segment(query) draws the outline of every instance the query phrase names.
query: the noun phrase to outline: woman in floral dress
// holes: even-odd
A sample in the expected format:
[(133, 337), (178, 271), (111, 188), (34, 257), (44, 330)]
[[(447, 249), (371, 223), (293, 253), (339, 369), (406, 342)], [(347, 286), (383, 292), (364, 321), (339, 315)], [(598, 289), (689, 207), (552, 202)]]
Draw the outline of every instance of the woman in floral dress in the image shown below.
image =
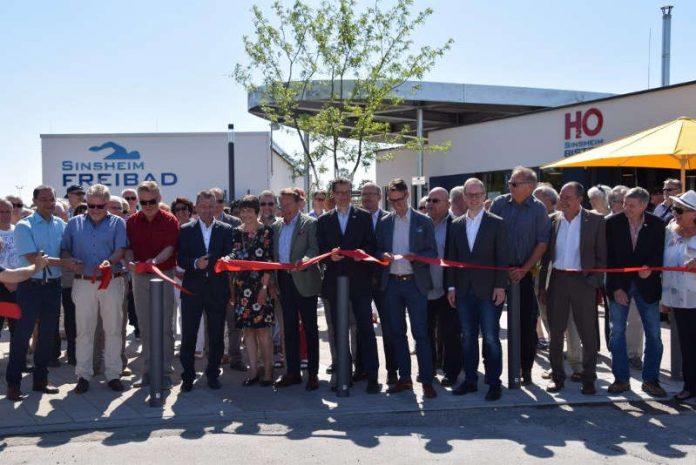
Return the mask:
[[(244, 271), (236, 273), (233, 278), (234, 304), (237, 328), (242, 329), (250, 366), (249, 377), (242, 383), (247, 387), (260, 381), (261, 385), (268, 386), (272, 385), (273, 375), (273, 347), (271, 329), (274, 322), (273, 302), (268, 293), (268, 288), (271, 272)], [(234, 229), (232, 258), (239, 260), (271, 261), (273, 255), (272, 248), (273, 229), (257, 221), (260, 207), (258, 198), (248, 194), (241, 199), (239, 216), (242, 221), (242, 225)], [(259, 348), (263, 359), (264, 372), (261, 380), (258, 366), (258, 358)]]

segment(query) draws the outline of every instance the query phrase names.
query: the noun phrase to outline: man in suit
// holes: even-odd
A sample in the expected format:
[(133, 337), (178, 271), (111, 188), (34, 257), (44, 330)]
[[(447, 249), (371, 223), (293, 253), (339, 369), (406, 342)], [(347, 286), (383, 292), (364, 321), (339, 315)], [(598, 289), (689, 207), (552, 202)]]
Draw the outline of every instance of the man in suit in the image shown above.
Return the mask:
[[(396, 178), (390, 182), (388, 188), (388, 199), (394, 211), (381, 218), (377, 231), (377, 256), (391, 264), (382, 270), (380, 289), (384, 290), (384, 304), (390, 326), (393, 346), (398, 368), (399, 380), (386, 392), (395, 393), (413, 389), (411, 377), (411, 361), (406, 334), (406, 307), (407, 309), (412, 333), (416, 342), (416, 352), (419, 370), (419, 379), (423, 386), (423, 390), (425, 398), (433, 398), (438, 396), (432, 385), (433, 377), (433, 365), (430, 339), (428, 335), (427, 312), (427, 296), (432, 287), (432, 282), (429, 264), (411, 261), (414, 255), (437, 257), (437, 248), (432, 220), (425, 215), (416, 211), (409, 207), (409, 187), (403, 179)], [(402, 255), (403, 258), (396, 259), (395, 255)]]
[[(383, 304), (384, 292), (380, 288), (379, 283), (381, 276), (382, 267), (376, 263), (373, 270), (372, 299), (379, 315), (387, 374), (387, 385), (393, 385), (398, 381), (397, 372), (397, 366), (392, 344), (388, 318)], [(381, 189), (375, 182), (368, 182), (363, 185), (361, 192), (362, 207), (370, 213), (373, 227), (376, 233), (379, 222), (387, 213), (380, 206), (381, 198)]]
[(182, 317), (182, 340), (180, 350), (180, 359), (183, 369), (181, 391), (187, 392), (191, 391), (195, 377), (194, 354), (198, 329), (203, 311), (206, 315), (209, 351), (208, 364), (206, 370), (207, 384), (212, 389), (219, 389), (220, 362), (224, 351), (224, 325), (227, 305), (230, 294), (228, 273), (215, 273), (214, 268), (218, 259), (232, 252), (232, 227), (214, 218), (216, 198), (212, 191), (202, 191), (197, 194), (196, 207), (199, 219), (181, 226), (177, 247), (177, 264), (185, 270), (182, 285), (193, 294), (181, 293)]
[[(300, 356), (300, 338), (298, 312), (301, 317), (307, 342), (308, 362), (308, 377), (305, 388), (309, 391), (318, 389), (319, 346), (317, 316), (317, 301), (321, 286), (321, 275), (317, 264), (295, 272), (279, 270), (277, 274), (284, 325), (285, 352), (287, 363), (287, 372), (275, 382), (275, 387), (284, 387), (301, 383)], [(274, 224), (273, 246), (274, 260), (279, 262), (290, 263), (302, 262), (318, 255), (319, 251), (316, 235), (316, 220), (300, 212), (300, 195), (292, 188), (287, 188), (280, 191), (280, 205), (283, 219)]]
[[(506, 270), (468, 269), (453, 268), (446, 274), (447, 298), (450, 305), (458, 311), (461, 328), (465, 375), (464, 381), (452, 391), (454, 395), (462, 395), (477, 391), (479, 355), (478, 338), (480, 329), (483, 340), (485, 374), (489, 388), (485, 399), (491, 401), (501, 398), (502, 349), (500, 339), (500, 319), (508, 278)], [(483, 208), (486, 192), (484, 184), (478, 178), (470, 178), (462, 185), (467, 209), (465, 213), (452, 221), (448, 237), (447, 259), (485, 266), (508, 267), (510, 258), (506, 238), (506, 232), (502, 218), (488, 212)]]
[[(642, 390), (655, 397), (664, 397), (666, 393), (659, 383), (659, 369), (663, 351), (663, 347), (660, 336), (660, 317), (659, 306), (662, 290), (659, 272), (643, 271), (631, 273), (608, 273), (606, 280), (607, 295), (610, 301), (610, 334), (609, 347), (612, 354), (612, 371), (616, 381), (607, 388), (609, 393), (616, 394), (630, 390), (629, 377), (629, 366), (626, 343), (626, 324), (631, 298), (635, 301), (645, 331), (645, 354), (642, 373)], [(608, 248), (607, 265), (612, 268), (637, 267), (662, 267), (663, 260), (665, 225), (660, 218), (646, 211), (649, 201), (649, 193), (643, 188), (637, 187), (629, 190), (624, 197), (624, 212), (607, 217), (606, 235)]]
[[(379, 366), (375, 334), (372, 322), (371, 294), (372, 269), (371, 264), (351, 259), (336, 253), (327, 261), (322, 288), (322, 295), (329, 300), (333, 321), (336, 321), (337, 301), (336, 289), (338, 276), (347, 276), (350, 282), (349, 289), (349, 297), (357, 327), (358, 344), (363, 367), (368, 377), (367, 393), (379, 393), (382, 389), (377, 380)], [(337, 178), (331, 182), (330, 188), (337, 207), (325, 213), (319, 218), (317, 226), (317, 237), (320, 253), (324, 253), (341, 249), (351, 250), (360, 249), (369, 254), (374, 254), (376, 241), (370, 214), (364, 210), (351, 206), (352, 184), (347, 178)]]
[[(433, 284), (433, 288), (428, 292), (428, 330), (432, 349), (435, 372), (441, 363), (444, 376), (440, 382), (444, 386), (451, 386), (455, 383), (462, 368), (462, 347), (460, 322), (457, 313), (452, 311), (448, 302), (444, 276), (452, 271), (447, 268), (436, 265), (430, 265), (430, 272)], [(453, 220), (450, 210), (449, 194), (445, 188), (437, 187), (430, 191), (426, 199), (427, 215), (433, 220), (435, 238), (437, 243), (438, 257), (445, 258), (450, 235), (450, 226)]]
[[(584, 193), (584, 187), (575, 181), (564, 184), (559, 194), (561, 211), (551, 215), (552, 230), (548, 249), (542, 258), (539, 282), (539, 300), (547, 304), (550, 329), (550, 343), (549, 354), (552, 371), (550, 381), (546, 388), (547, 392), (558, 392), (563, 389), (566, 376), (563, 363), (563, 342), (571, 310), (582, 345), (582, 394), (593, 395), (596, 391), (595, 386), (598, 342), (596, 297), (598, 288), (602, 285), (603, 274), (581, 270), (606, 267), (607, 248), (604, 217), (586, 210), (581, 205)], [(551, 273), (548, 288), (544, 288), (549, 271)]]

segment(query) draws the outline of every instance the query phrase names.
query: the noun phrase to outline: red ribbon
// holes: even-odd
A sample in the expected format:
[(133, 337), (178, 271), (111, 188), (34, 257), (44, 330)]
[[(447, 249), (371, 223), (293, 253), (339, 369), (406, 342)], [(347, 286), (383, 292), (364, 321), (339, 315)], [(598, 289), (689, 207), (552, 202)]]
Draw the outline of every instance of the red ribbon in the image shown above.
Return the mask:
[(22, 313), (21, 309), (18, 304), (9, 302), (0, 302), (0, 316), (18, 320), (22, 317)]
[(156, 266), (151, 263), (139, 262), (135, 264), (135, 269), (136, 273), (140, 274), (147, 273), (151, 273), (156, 275), (163, 280), (171, 284), (182, 292), (189, 295), (193, 295), (191, 292), (179, 284), (171, 278), (165, 274)]
[[(300, 270), (319, 262), (333, 255), (342, 255), (347, 257), (378, 264), (382, 266), (388, 266), (390, 262), (380, 260), (368, 254), (362, 250), (349, 250), (339, 249), (314, 257), (304, 262), (292, 263), (266, 262), (239, 260), (219, 259), (215, 266), (216, 273), (227, 271), (260, 271), (283, 270)], [(410, 254), (409, 258), (413, 261), (445, 267), (471, 269), (492, 270), (511, 271), (519, 267), (502, 267), (483, 265), (444, 259), (435, 257), (427, 257)], [(684, 266), (672, 267), (638, 267), (616, 268), (597, 268), (577, 270), (565, 270), (590, 273), (630, 273), (642, 271), (667, 271), (696, 273), (696, 269), (690, 269)], [(395, 255), (393, 259), (403, 259), (404, 255)]]
[[(92, 285), (99, 279), (100, 281), (99, 290), (103, 290), (107, 289), (113, 276), (112, 266), (109, 263), (108, 265), (100, 264), (98, 268), (94, 272), (91, 279)], [(100, 278), (97, 277), (97, 271), (101, 272), (100, 273)]]

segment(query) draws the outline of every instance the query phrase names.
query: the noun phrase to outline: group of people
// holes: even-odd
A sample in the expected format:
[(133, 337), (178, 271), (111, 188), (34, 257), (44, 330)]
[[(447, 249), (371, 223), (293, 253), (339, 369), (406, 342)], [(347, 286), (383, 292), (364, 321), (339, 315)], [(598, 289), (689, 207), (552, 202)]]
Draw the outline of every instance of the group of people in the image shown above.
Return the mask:
[[(535, 170), (517, 166), (507, 182), (509, 193), (489, 199), (484, 182), (472, 177), (450, 191), (436, 186), (420, 202), (423, 208), (410, 208), (409, 187), (403, 179), (394, 179), (383, 189), (371, 181), (360, 186), (360, 209), (353, 204), (353, 184), (346, 178), (333, 179), (327, 191), (314, 192), (309, 215), (304, 213), (305, 193), (297, 187), (245, 196), (234, 203), (234, 216), (224, 212), (224, 190), (214, 189), (199, 191), (194, 202), (178, 197), (170, 206), (163, 204), (158, 184), (149, 180), (115, 198), (105, 185), (71, 186), (66, 195), (70, 203), (60, 212), (53, 187), (40, 185), (33, 192), (34, 211), (15, 213), (18, 202), (0, 200), (0, 277), (3, 301), (15, 299), (22, 311), (21, 319), (12, 322), (6, 398), (16, 402), (24, 398), (20, 386), (30, 339), (34, 333), (33, 391), (56, 393), (57, 389), (48, 383), (48, 367), (55, 351), (61, 302), (68, 341), (67, 359), (75, 366), (77, 394), (88, 392), (94, 374), (95, 358), (102, 357), (108, 387), (119, 392), (128, 362), (125, 352), (126, 323), (136, 321), (142, 344), (142, 373), (136, 387), (150, 384), (150, 268), (138, 267), (144, 263), (153, 265), (170, 278), (180, 277), (181, 344), (179, 351), (182, 393), (194, 390), (196, 354), (207, 345), (205, 380), (209, 389), (219, 389), (227, 325), (230, 366), (248, 372), (243, 384), (283, 388), (303, 383), (308, 391), (319, 389), (319, 342), (317, 310), (320, 297), (326, 314), (332, 358), (336, 354), (337, 279), (349, 277), (352, 382), (366, 381), (366, 393), (382, 393), (373, 305), (380, 321), (388, 394), (414, 390), (407, 326), (411, 331), (424, 398), (436, 398), (435, 380), (459, 396), (477, 391), (481, 334), (487, 401), (501, 398), (502, 353), (499, 322), (505, 302), (511, 306), (510, 283), (519, 284), (521, 383), (529, 386), (538, 345), (537, 327), (540, 311), (550, 334), (548, 392), (557, 392), (565, 388), (564, 344), (567, 340), (571, 380), (581, 383), (582, 394), (594, 395), (599, 344), (598, 303), (605, 296), (614, 381), (607, 390), (611, 395), (630, 390), (626, 329), (630, 306), (635, 303), (645, 339), (641, 389), (653, 396), (666, 396), (658, 377), (663, 348), (660, 337), (660, 308), (675, 312), (683, 357), (684, 389), (674, 396), (681, 401), (696, 396), (696, 273), (660, 270), (662, 266), (696, 268), (696, 191), (682, 192), (679, 180), (665, 180), (663, 202), (649, 213), (650, 194), (643, 188), (593, 186), (586, 194), (583, 185), (569, 181), (557, 193), (551, 185), (538, 183)], [(172, 285), (164, 291), (164, 386), (170, 388), (174, 369), (174, 332), (177, 301)], [(333, 252), (324, 262), (289, 269), (216, 272), (216, 262), (234, 260), (299, 264), (326, 252)], [(286, 373), (274, 380), (274, 338), (281, 337)], [(432, 261), (439, 258), (466, 263), (467, 267), (444, 267)], [(71, 273), (73, 281), (67, 296), (61, 288), (61, 274)], [(363, 252), (382, 261), (380, 265), (347, 251)], [(241, 360), (240, 331), (249, 364)], [(135, 307), (129, 319), (129, 294)], [(586, 196), (593, 209), (582, 207)], [(383, 210), (383, 192), (390, 209)]]

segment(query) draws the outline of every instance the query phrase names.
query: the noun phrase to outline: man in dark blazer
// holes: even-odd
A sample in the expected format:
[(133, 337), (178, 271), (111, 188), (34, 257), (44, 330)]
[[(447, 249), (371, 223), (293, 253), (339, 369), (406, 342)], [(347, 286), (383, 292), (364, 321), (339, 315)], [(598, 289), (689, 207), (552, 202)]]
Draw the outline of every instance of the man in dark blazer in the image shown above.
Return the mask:
[[(308, 377), (305, 388), (309, 391), (318, 389), (319, 345), (317, 317), (317, 301), (321, 286), (321, 275), (317, 264), (300, 270), (292, 271), (281, 270), (277, 272), (284, 326), (285, 355), (287, 362), (287, 372), (275, 382), (275, 387), (284, 387), (301, 383), (300, 356), (300, 338), (298, 314), (301, 316), (306, 338), (308, 357)], [(319, 252), (316, 235), (316, 220), (300, 212), (301, 198), (293, 188), (287, 188), (280, 191), (280, 201), (282, 220), (274, 223), (273, 248), (275, 262), (296, 263), (317, 256)]]
[[(659, 304), (662, 290), (659, 272), (644, 271), (631, 273), (607, 273), (606, 289), (610, 304), (610, 334), (609, 347), (612, 354), (612, 371), (616, 381), (607, 388), (609, 393), (616, 394), (630, 390), (629, 380), (630, 376), (625, 333), (630, 300), (634, 300), (642, 321), (645, 337), (645, 353), (642, 374), (642, 390), (654, 396), (663, 397), (666, 393), (659, 383), (659, 369), (663, 351), (663, 347), (660, 336), (660, 319)], [(637, 187), (628, 191), (624, 197), (624, 212), (607, 217), (606, 233), (608, 249), (607, 261), (610, 268), (638, 267), (662, 267), (663, 260), (665, 225), (661, 219), (646, 211), (649, 201), (649, 193), (644, 189)]]
[(227, 304), (230, 296), (228, 273), (215, 273), (214, 268), (218, 259), (232, 252), (232, 226), (214, 219), (215, 195), (210, 191), (202, 191), (197, 195), (196, 208), (199, 219), (182, 226), (178, 237), (177, 252), (177, 265), (184, 269), (182, 286), (192, 293), (181, 293), (182, 339), (180, 350), (180, 359), (183, 369), (181, 391), (186, 392), (191, 391), (195, 377), (194, 354), (198, 329), (201, 319), (202, 312), (206, 312), (209, 352), (206, 373), (208, 387), (212, 389), (219, 389), (220, 362), (224, 351), (224, 327)]
[(485, 399), (492, 401), (501, 398), (502, 349), (500, 339), (500, 319), (509, 274), (504, 268), (510, 264), (509, 249), (506, 242), (505, 227), (502, 218), (488, 212), (482, 207), (486, 197), (485, 185), (478, 178), (469, 178), (463, 186), (467, 211), (461, 216), (453, 220), (450, 227), (446, 259), (479, 265), (500, 267), (500, 270), (452, 268), (446, 275), (449, 305), (457, 309), (461, 326), (465, 376), (464, 381), (452, 391), (454, 395), (463, 395), (478, 390), (478, 374), (479, 356), (478, 337), (480, 329), (483, 340), (485, 374), (489, 387)]
[[(358, 345), (363, 367), (368, 377), (367, 393), (379, 393), (382, 389), (377, 380), (379, 366), (375, 334), (372, 322), (371, 297), (372, 267), (370, 263), (356, 260), (340, 255), (333, 255), (325, 263), (326, 265), (322, 287), (322, 296), (329, 299), (333, 321), (336, 321), (337, 303), (336, 289), (338, 276), (347, 276), (349, 280), (349, 297), (357, 327)], [(330, 190), (335, 200), (336, 208), (325, 213), (319, 218), (317, 226), (317, 239), (321, 254), (339, 249), (353, 250), (360, 249), (373, 256), (375, 250), (376, 240), (371, 220), (370, 214), (364, 210), (351, 206), (352, 183), (347, 178), (337, 178), (331, 182)]]
[[(410, 208), (408, 203), (409, 187), (403, 179), (396, 178), (390, 182), (387, 190), (388, 200), (394, 210), (381, 219), (377, 228), (377, 256), (391, 264), (383, 268), (380, 283), (380, 289), (384, 290), (384, 304), (390, 327), (393, 347), (398, 367), (399, 380), (386, 392), (395, 393), (413, 389), (411, 374), (411, 361), (406, 333), (406, 312), (407, 308), (412, 333), (416, 342), (416, 352), (419, 370), (419, 377), (426, 398), (433, 398), (437, 395), (432, 385), (433, 379), (432, 353), (427, 321), (427, 294), (433, 288), (429, 264), (411, 261), (411, 256), (416, 255), (431, 257), (437, 257), (437, 245), (435, 240), (433, 222), (429, 217)], [(395, 259), (395, 255), (404, 255), (402, 259)]]
[[(582, 362), (583, 368), (581, 393), (592, 396), (596, 391), (595, 387), (598, 341), (596, 296), (603, 279), (603, 273), (580, 271), (606, 267), (607, 248), (604, 217), (586, 210), (581, 205), (584, 194), (584, 187), (576, 182), (568, 182), (561, 188), (559, 200), (561, 211), (551, 215), (551, 236), (547, 250), (542, 258), (539, 282), (539, 300), (547, 304), (550, 329), (550, 342), (549, 355), (552, 371), (551, 380), (546, 388), (547, 392), (558, 392), (563, 388), (566, 375), (563, 363), (563, 350), (564, 336), (571, 311), (582, 345)], [(549, 271), (551, 274), (547, 291), (545, 285)]]

